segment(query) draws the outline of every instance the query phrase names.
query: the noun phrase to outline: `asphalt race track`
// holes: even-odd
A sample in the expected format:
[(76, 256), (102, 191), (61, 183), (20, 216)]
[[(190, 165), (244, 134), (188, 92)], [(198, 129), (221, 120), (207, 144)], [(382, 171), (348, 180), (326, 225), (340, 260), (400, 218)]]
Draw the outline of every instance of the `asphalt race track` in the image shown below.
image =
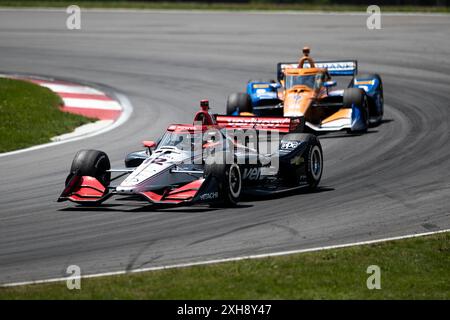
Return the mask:
[[(365, 15), (317, 15), (222, 13), (82, 12), (82, 30), (70, 31), (65, 28), (66, 13), (62, 11), (0, 11), (0, 71), (45, 75), (104, 84), (127, 94), (135, 109), (128, 122), (111, 132), (92, 138), (36, 151), (0, 158), (0, 284), (65, 276), (67, 265), (76, 264), (87, 274), (330, 245), (450, 228), (450, 63), (450, 16), (383, 16), (381, 30), (367, 30)], [(199, 207), (155, 211), (143, 203), (127, 203), (111, 200), (98, 210), (87, 210), (70, 203), (56, 203), (74, 154), (81, 148), (101, 149), (108, 153), (114, 165), (122, 167), (124, 155), (140, 148), (140, 140), (158, 137), (170, 122), (190, 122), (201, 98), (209, 98), (215, 112), (224, 112), (226, 95), (244, 89), (248, 78), (274, 79), (276, 62), (284, 60), (296, 60), (300, 48), (306, 44), (312, 46), (312, 55), (317, 59), (358, 59), (361, 71), (381, 73), (384, 81), (386, 106), (384, 123), (363, 136), (333, 135), (320, 137), (324, 147), (325, 169), (320, 191), (312, 194), (290, 194), (271, 199), (244, 201), (237, 209), (221, 210)]]

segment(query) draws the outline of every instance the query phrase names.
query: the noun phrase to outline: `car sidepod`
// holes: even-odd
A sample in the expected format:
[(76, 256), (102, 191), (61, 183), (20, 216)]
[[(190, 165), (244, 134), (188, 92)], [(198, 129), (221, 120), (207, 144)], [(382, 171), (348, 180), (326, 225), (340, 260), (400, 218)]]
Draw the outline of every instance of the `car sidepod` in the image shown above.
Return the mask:
[(384, 112), (384, 103), (383, 86), (381, 78), (378, 74), (370, 74), (368, 75), (363, 75), (355, 77), (352, 84), (353, 87), (363, 89), (366, 93), (368, 99), (370, 122), (373, 123), (379, 123), (382, 119)]

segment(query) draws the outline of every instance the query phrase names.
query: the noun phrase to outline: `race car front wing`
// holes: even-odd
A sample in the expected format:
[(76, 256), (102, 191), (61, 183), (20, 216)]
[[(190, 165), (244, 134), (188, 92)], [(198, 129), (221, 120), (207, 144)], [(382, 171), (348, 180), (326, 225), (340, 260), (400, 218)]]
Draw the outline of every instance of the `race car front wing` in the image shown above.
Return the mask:
[[(145, 191), (134, 194), (149, 202), (156, 204), (168, 204), (177, 205), (181, 204), (185, 205), (203, 202), (207, 203), (219, 201), (219, 196), (218, 183), (214, 181), (215, 177), (207, 177), (198, 179), (181, 186), (169, 186), (162, 190)], [(57, 201), (60, 202), (68, 200), (80, 204), (100, 204), (109, 198), (114, 195), (123, 195), (130, 196), (130, 194), (123, 194), (116, 191), (115, 187), (106, 187), (94, 177), (74, 175), (69, 180), (65, 188), (59, 197)]]

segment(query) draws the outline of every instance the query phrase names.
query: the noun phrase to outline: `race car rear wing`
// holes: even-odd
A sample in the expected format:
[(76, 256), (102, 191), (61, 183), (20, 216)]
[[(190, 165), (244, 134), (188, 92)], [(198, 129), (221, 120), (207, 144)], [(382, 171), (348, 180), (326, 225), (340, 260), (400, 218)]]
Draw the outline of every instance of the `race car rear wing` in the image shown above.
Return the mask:
[[(332, 76), (355, 76), (357, 73), (357, 69), (358, 65), (356, 60), (347, 60), (343, 61), (319, 61), (315, 62), (315, 67), (327, 69), (329, 74)], [(298, 62), (281, 62), (277, 64), (277, 77), (278, 81), (282, 80), (284, 70), (288, 68), (298, 68)], [(303, 66), (305, 68), (310, 68), (309, 62), (306, 61)]]
[(277, 131), (281, 133), (303, 132), (305, 122), (304, 117), (277, 117), (243, 116), (216, 115), (215, 117), (218, 125), (223, 126), (229, 129), (253, 129), (258, 130)]

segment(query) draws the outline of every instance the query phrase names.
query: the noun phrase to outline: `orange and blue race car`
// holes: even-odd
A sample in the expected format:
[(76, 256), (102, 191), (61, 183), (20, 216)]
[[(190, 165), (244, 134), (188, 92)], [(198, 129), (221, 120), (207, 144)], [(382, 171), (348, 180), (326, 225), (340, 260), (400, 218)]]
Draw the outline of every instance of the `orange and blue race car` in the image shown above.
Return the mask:
[[(262, 117), (266, 116), (291, 118), (304, 117), (305, 121), (305, 128), (315, 132), (339, 131), (344, 130), (351, 133), (358, 132), (365, 132), (369, 127), (378, 125), (382, 122), (384, 106), (382, 79), (379, 74), (358, 75), (357, 61), (353, 60), (343, 61), (324, 61), (316, 62), (309, 56), (310, 50), (306, 46), (303, 50), (303, 57), (296, 63), (277, 63), (277, 81), (248, 81), (247, 93), (233, 93), (228, 98), (226, 112), (228, 116), (251, 117)], [(341, 89), (332, 89), (338, 84), (331, 76), (342, 77), (351, 77), (350, 83)]]

